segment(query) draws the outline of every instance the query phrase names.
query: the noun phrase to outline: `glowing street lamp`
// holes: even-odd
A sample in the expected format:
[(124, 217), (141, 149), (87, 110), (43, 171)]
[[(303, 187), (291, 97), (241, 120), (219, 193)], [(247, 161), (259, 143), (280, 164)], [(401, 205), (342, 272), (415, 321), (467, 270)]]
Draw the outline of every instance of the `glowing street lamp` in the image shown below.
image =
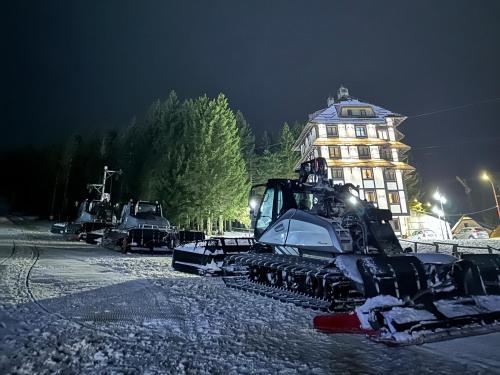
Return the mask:
[(438, 189), (433, 195), (433, 197), (434, 199), (442, 204), (446, 204), (447, 202), (446, 198), (442, 195), (440, 193)]
[(500, 208), (496, 192), (495, 186), (494, 186), (492, 178), (485, 172), (483, 172), (483, 174), (481, 176), (482, 179), (490, 182), (492, 188), (498, 215), (500, 221)]
[(439, 216), (440, 217), (444, 216), (444, 212), (436, 206), (435, 205), (432, 209), (432, 212)]

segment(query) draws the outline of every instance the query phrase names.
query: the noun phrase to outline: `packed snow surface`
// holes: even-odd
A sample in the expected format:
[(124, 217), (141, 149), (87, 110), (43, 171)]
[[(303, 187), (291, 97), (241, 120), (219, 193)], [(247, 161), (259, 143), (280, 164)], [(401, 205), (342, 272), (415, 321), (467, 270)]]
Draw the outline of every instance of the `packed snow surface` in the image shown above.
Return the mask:
[(214, 374), (328, 374), (337, 373), (370, 374), (389, 373), (422, 374), (493, 373), (500, 368), (496, 353), (500, 347), (500, 336), (487, 336), (489, 345), (474, 356), (466, 355), (482, 338), (455, 339), (455, 344), (398, 348), (391, 348), (371, 341), (361, 335), (327, 335), (312, 329), (312, 318), (318, 313), (258, 295), (227, 288), (219, 277), (204, 278), (175, 272), (170, 266), (171, 258), (164, 254), (123, 254), (83, 243), (63, 241), (61, 236), (47, 234), (50, 224), (28, 223), (15, 225), (2, 221), (0, 225), (0, 374)]

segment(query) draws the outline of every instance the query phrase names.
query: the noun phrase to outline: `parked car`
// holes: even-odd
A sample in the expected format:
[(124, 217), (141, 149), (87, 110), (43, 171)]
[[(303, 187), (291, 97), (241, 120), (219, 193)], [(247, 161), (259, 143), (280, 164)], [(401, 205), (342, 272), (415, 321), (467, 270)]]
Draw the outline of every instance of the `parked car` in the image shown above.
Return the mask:
[(478, 227), (466, 227), (464, 228), (463, 228), (457, 233), (454, 236), (455, 239), (486, 239), (490, 238), (488, 233), (485, 229)]
[(436, 233), (433, 231), (429, 229), (423, 229), (421, 230), (415, 231), (407, 238), (410, 240), (432, 240), (437, 238)]

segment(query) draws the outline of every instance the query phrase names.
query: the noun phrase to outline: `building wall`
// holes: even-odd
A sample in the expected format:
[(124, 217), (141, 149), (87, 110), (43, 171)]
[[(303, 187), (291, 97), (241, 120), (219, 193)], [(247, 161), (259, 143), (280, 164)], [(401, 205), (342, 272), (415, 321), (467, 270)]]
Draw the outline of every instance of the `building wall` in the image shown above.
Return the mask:
[(405, 226), (406, 226), (405, 231), (401, 232), (403, 237), (409, 237), (416, 231), (424, 229), (430, 229), (436, 234), (438, 238), (443, 239), (451, 239), (452, 235), (451, 228), (449, 222), (438, 218), (429, 214), (416, 212), (417, 211), (410, 210), (410, 216), (405, 218), (406, 223)]
[[(360, 188), (360, 198), (365, 199), (367, 190), (374, 191), (376, 198), (376, 205), (380, 208), (391, 210), (395, 219), (399, 224), (395, 223), (396, 233), (400, 235), (408, 232), (410, 227), (409, 222), (402, 219), (409, 214), (404, 186), (402, 170), (395, 170), (395, 181), (387, 181), (384, 172), (385, 167), (370, 167), (370, 161), (378, 161), (382, 160), (379, 146), (370, 145), (370, 159), (359, 159), (357, 145), (352, 145), (353, 139), (356, 139), (356, 125), (348, 123), (342, 123), (336, 124), (339, 137), (329, 138), (327, 134), (327, 124), (310, 123), (308, 134), (303, 138), (300, 148), (304, 160), (320, 156), (331, 162), (329, 151), (329, 146), (324, 145), (330, 139), (335, 139), (339, 141), (337, 145), (340, 146), (341, 157), (340, 161), (367, 161), (366, 167), (373, 168), (373, 180), (362, 180), (362, 167), (342, 167), (343, 174), (342, 178), (333, 178), (332, 168), (328, 167), (328, 178), (332, 179), (335, 184), (351, 183)], [(382, 139), (390, 141), (396, 141), (396, 134), (392, 118), (386, 118), (386, 124), (366, 124), (366, 139)], [(390, 147), (390, 154), (392, 161), (400, 161), (398, 149)], [(392, 205), (389, 201), (390, 193), (398, 193), (400, 202)], [(349, 138), (349, 144), (342, 144), (342, 138)]]

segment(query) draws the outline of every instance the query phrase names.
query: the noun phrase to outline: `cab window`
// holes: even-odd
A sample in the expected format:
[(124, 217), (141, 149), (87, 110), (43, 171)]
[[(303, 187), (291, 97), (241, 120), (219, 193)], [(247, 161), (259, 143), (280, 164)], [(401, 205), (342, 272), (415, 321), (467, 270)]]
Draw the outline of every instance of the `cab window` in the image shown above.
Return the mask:
[(294, 194), (294, 198), (298, 209), (300, 210), (309, 211), (312, 209), (314, 201), (313, 200), (313, 194), (311, 193), (297, 192), (295, 193)]
[(268, 188), (265, 193), (261, 204), (259, 213), (256, 224), (256, 230), (257, 234), (262, 234), (267, 228), (270, 224), (272, 220), (273, 207), (274, 197), (274, 188)]

